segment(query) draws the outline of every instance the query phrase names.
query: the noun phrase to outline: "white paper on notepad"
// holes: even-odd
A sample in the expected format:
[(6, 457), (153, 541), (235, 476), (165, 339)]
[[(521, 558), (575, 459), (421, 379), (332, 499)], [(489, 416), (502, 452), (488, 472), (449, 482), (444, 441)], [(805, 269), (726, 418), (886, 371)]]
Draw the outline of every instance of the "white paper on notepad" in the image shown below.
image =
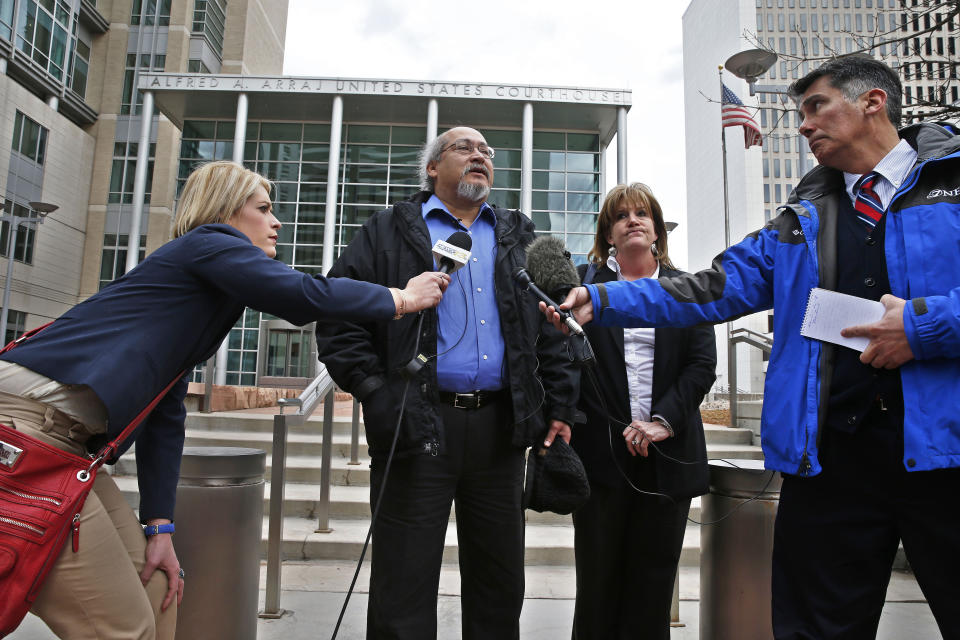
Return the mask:
[(815, 287), (810, 292), (801, 330), (803, 336), (848, 347), (863, 352), (869, 343), (869, 339), (865, 337), (844, 338), (840, 333), (842, 329), (858, 325), (876, 322), (880, 320), (884, 312), (884, 306), (879, 302)]

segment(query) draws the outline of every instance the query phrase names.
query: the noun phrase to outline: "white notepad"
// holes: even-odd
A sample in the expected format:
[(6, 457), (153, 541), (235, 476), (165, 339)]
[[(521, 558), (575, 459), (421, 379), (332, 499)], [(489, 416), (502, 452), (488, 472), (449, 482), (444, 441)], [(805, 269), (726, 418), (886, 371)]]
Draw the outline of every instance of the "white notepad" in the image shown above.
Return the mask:
[(869, 339), (865, 337), (844, 338), (839, 332), (845, 328), (879, 321), (884, 314), (884, 306), (879, 302), (815, 287), (810, 292), (801, 330), (803, 336), (848, 347), (863, 352), (869, 343)]

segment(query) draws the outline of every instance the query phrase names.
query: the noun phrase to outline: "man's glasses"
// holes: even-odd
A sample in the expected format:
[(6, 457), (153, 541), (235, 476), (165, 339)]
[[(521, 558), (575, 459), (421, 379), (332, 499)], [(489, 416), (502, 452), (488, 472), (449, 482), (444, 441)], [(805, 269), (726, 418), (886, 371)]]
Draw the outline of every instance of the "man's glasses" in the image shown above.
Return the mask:
[(462, 155), (469, 155), (473, 154), (475, 150), (478, 151), (489, 159), (493, 159), (496, 151), (485, 143), (475, 143), (467, 139), (458, 139), (446, 147), (441, 150), (441, 154), (448, 150), (453, 150)]

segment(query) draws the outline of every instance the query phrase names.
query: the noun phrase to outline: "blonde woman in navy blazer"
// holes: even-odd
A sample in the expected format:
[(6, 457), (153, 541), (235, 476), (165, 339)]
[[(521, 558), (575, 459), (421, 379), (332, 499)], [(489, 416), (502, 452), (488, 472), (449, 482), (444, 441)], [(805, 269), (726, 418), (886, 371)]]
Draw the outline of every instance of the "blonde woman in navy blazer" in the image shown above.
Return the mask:
[(0, 358), (0, 421), (50, 444), (81, 455), (114, 437), (173, 380), (178, 380), (127, 442), (135, 441), (140, 495), (139, 522), (108, 474), (100, 473), (80, 516), (80, 551), (65, 547), (32, 609), (60, 638), (174, 638), (177, 605), (183, 597), (184, 577), (169, 534), (141, 526), (171, 524), (184, 436), (186, 377), (182, 374), (213, 355), (247, 306), (302, 325), (320, 318), (379, 320), (437, 305), (449, 278), (441, 273), (425, 273), (410, 280), (403, 291), (368, 283), (306, 275), (274, 259), (280, 223), (272, 213), (269, 180), (232, 162), (212, 162), (197, 168), (186, 181), (177, 210), (175, 239), (156, 250), (139, 265)]
[[(669, 615), (672, 592), (691, 498), (709, 490), (706, 451), (699, 405), (715, 379), (716, 356), (714, 330), (709, 326), (681, 329), (630, 329), (602, 327), (592, 323), (585, 327), (597, 358), (598, 389), (586, 374), (581, 377), (580, 406), (588, 422), (574, 426), (571, 443), (585, 465), (591, 483), (591, 496), (586, 505), (574, 513), (577, 590), (573, 636), (574, 640), (616, 640), (630, 638), (669, 640)], [(582, 281), (599, 282), (677, 275), (667, 252), (667, 233), (660, 206), (647, 185), (636, 183), (614, 187), (606, 197), (599, 216), (594, 246), (589, 255), (591, 263), (579, 268)], [(627, 479), (647, 494), (628, 485)]]

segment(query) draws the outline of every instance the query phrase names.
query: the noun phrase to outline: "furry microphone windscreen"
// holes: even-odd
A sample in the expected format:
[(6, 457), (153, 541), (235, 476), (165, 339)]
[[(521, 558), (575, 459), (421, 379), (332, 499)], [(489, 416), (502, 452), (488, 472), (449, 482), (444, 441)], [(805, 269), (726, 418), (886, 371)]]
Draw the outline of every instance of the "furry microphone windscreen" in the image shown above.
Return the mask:
[(576, 269), (570, 259), (570, 255), (561, 239), (550, 235), (541, 235), (535, 239), (527, 249), (526, 266), (531, 278), (544, 292), (553, 297), (562, 299), (570, 289), (580, 285), (580, 279)]

